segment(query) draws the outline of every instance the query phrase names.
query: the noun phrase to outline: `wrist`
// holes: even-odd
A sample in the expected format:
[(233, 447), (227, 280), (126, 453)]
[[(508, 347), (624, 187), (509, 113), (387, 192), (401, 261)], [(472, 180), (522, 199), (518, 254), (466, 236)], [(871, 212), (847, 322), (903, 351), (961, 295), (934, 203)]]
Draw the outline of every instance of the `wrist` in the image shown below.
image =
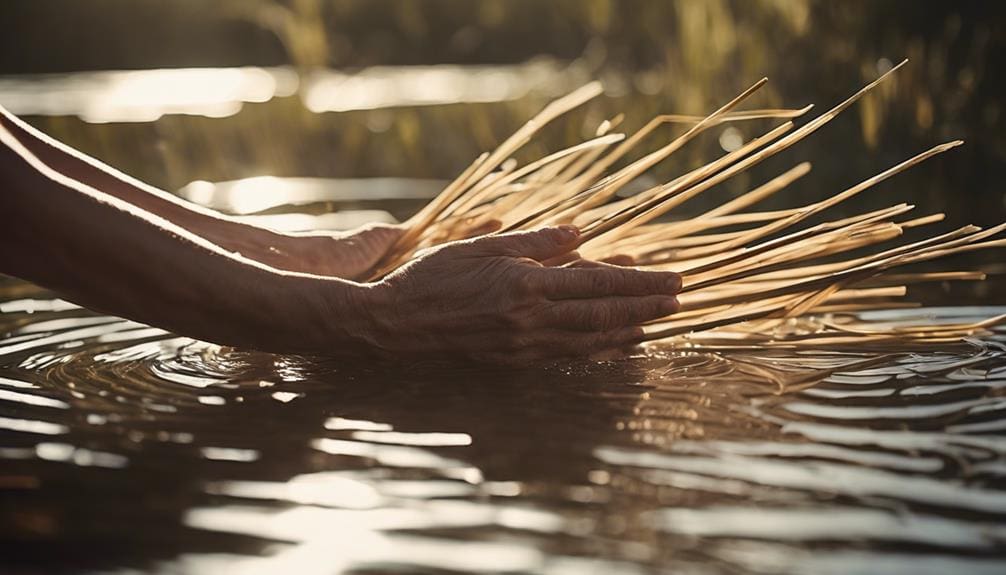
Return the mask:
[(351, 309), (359, 315), (357, 331), (352, 335), (372, 352), (380, 354), (392, 351), (391, 341), (394, 333), (395, 315), (393, 308), (393, 299), (392, 288), (385, 282), (379, 282), (356, 284), (359, 288), (351, 293)]
[(306, 351), (327, 355), (368, 355), (381, 352), (386, 346), (388, 330), (389, 304), (386, 286), (379, 284), (364, 284), (335, 279), (298, 278), (306, 284), (311, 304), (306, 307), (311, 317), (305, 319), (305, 326), (312, 326), (304, 331), (311, 334), (305, 343)]

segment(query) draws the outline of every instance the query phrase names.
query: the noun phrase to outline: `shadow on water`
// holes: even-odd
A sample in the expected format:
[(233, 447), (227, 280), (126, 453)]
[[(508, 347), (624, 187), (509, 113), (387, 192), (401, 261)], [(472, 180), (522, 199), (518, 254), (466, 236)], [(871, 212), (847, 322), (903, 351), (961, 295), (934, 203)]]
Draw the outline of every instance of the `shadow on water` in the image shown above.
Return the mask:
[[(647, 572), (656, 567), (698, 572), (903, 572), (907, 570), (996, 572), (1006, 536), (1003, 400), (1006, 376), (1002, 338), (888, 359), (846, 372), (835, 367), (870, 353), (746, 353), (727, 355), (656, 349), (626, 360), (513, 371), (418, 364), (397, 369), (235, 351), (182, 339), (137, 324), (86, 312), (17, 282), (7, 282), (0, 300), (0, 331), (9, 334), (0, 345), (0, 510), (3, 560), (15, 573), (120, 572), (129, 566), (167, 573), (501, 572)], [(943, 315), (986, 314), (995, 310), (961, 308)]]
[[(2, 479), (6, 502), (1, 524), (5, 561), (37, 567), (39, 559), (50, 568), (139, 564), (184, 553), (258, 553), (284, 537), (242, 536), (184, 527), (192, 508), (212, 509), (224, 502), (242, 499), (242, 485), (279, 485), (335, 469), (349, 477), (381, 470), (369, 478), (402, 492), (400, 497), (468, 497), (490, 501), (494, 484), (504, 497), (564, 498), (558, 487), (583, 483), (595, 462), (591, 451), (611, 438), (618, 420), (628, 419), (646, 388), (641, 364), (578, 365), (547, 370), (493, 371), (425, 365), (386, 369), (224, 350), (150, 334), (150, 330), (118, 320), (71, 312), (53, 312), (59, 319), (31, 318), (37, 334), (48, 327), (87, 345), (60, 350), (18, 346), (17, 337), (7, 339), (0, 353), (3, 365), (32, 369), (3, 369), (3, 456), (8, 459)], [(318, 483), (315, 494), (336, 507), (359, 507), (339, 492), (347, 485)], [(377, 490), (363, 489), (363, 508), (376, 504)], [(273, 508), (291, 504), (281, 494)]]

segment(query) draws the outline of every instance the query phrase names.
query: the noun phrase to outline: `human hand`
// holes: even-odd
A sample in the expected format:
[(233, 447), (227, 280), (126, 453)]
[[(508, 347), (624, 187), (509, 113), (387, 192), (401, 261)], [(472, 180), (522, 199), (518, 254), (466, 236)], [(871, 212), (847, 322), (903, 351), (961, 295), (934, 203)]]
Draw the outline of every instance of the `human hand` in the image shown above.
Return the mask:
[(671, 314), (679, 308), (675, 295), (681, 288), (681, 277), (672, 272), (650, 272), (604, 264), (551, 267), (541, 264), (568, 254), (576, 248), (579, 232), (571, 226), (489, 236), (444, 245), (428, 250), (372, 287), (368, 306), (377, 330), (368, 337), (372, 344), (395, 357), (453, 358), (521, 365), (565, 357), (584, 356), (637, 343), (642, 339), (641, 323)]
[(287, 266), (299, 268), (291, 270), (352, 280), (364, 280), (368, 273), (391, 248), (404, 232), (404, 228), (398, 225), (382, 224), (370, 224), (350, 231), (333, 233), (315, 232), (290, 234), (286, 235), (280, 246), (270, 251), (285, 259)]
[(280, 270), (306, 273), (352, 280), (362, 280), (405, 231), (401, 226), (386, 224), (371, 224), (346, 232), (323, 232), (281, 233), (245, 224), (239, 228), (217, 229), (211, 228), (202, 232), (212, 241), (232, 251)]
[[(308, 273), (357, 281), (366, 280), (407, 229), (401, 225), (375, 223), (345, 232), (305, 232), (281, 233), (247, 225), (238, 230), (230, 229), (210, 230), (210, 240), (248, 257), (280, 270)], [(473, 237), (493, 232), (500, 226), (497, 220), (487, 220), (465, 230), (465, 237)]]

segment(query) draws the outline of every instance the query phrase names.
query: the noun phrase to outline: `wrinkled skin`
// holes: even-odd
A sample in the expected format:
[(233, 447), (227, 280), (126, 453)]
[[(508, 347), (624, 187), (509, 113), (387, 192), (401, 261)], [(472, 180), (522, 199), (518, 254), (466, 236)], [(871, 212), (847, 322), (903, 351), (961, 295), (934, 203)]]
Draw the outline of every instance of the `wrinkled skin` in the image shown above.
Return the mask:
[(575, 248), (579, 231), (567, 226), (483, 237), (433, 248), (374, 286), (379, 333), (375, 339), (377, 346), (394, 356), (446, 357), (451, 356), (495, 363), (522, 365), (619, 349), (638, 343), (644, 334), (638, 324), (671, 314), (679, 308), (675, 295), (681, 288), (681, 278), (673, 272), (648, 272), (601, 263), (580, 261), (560, 267), (548, 267), (540, 263), (563, 258)]
[(616, 266), (631, 264), (631, 259), (617, 256), (606, 263), (579, 260), (576, 228), (555, 228), (486, 236), (434, 247), (377, 283), (362, 283), (403, 232), (400, 227), (375, 225), (347, 233), (284, 234), (256, 227), (192, 204), (133, 179), (42, 134), (0, 109), (0, 210), (8, 224), (0, 227), (0, 271), (49, 287), (75, 303), (208, 341), (274, 352), (360, 357), (376, 353), (398, 359), (433, 358), (523, 365), (620, 349), (642, 339), (641, 323), (676, 312), (680, 278), (671, 272), (649, 272)]
[[(400, 226), (385, 224), (371, 224), (348, 232), (322, 232), (278, 234), (249, 226), (243, 244), (245, 248), (236, 250), (244, 255), (278, 269), (355, 280), (364, 280), (379, 261), (404, 232)], [(228, 241), (224, 240), (216, 242), (222, 244)]]
[(54, 170), (75, 180), (148, 211), (213, 242), (223, 248), (280, 270), (330, 276), (353, 280), (362, 279), (404, 231), (398, 225), (374, 224), (347, 232), (284, 233), (248, 224), (235, 218), (187, 203), (175, 196), (127, 176), (45, 135), (0, 107), (0, 126), (6, 129), (30, 152)]

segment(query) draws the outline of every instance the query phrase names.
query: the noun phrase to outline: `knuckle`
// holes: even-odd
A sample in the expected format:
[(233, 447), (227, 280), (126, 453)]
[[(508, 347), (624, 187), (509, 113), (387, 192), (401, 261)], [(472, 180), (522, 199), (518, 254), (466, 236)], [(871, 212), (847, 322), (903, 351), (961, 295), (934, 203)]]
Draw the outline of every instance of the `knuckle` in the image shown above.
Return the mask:
[(505, 348), (511, 350), (522, 350), (530, 346), (530, 342), (526, 334), (517, 332), (509, 332), (504, 338)]
[(517, 276), (514, 283), (514, 288), (519, 295), (525, 296), (534, 294), (537, 290), (537, 282), (533, 275), (528, 273)]
[(659, 275), (643, 271), (634, 271), (629, 278), (630, 283), (635, 289), (635, 293), (639, 295), (658, 293), (666, 291), (664, 287), (667, 283)]
[(614, 284), (613, 277), (608, 273), (595, 273), (590, 281), (591, 283), (591, 288), (598, 293), (608, 294), (613, 292)]
[(619, 303), (617, 314), (621, 320), (618, 325), (611, 327), (619, 327), (622, 325), (639, 321), (649, 318), (652, 314), (653, 306), (647, 302), (643, 301), (631, 301)]
[(595, 306), (587, 313), (586, 322), (588, 328), (595, 331), (601, 331), (609, 328), (613, 320), (613, 314), (606, 308), (599, 306)]
[(513, 309), (503, 313), (503, 324), (510, 330), (510, 334), (517, 334), (525, 331), (530, 328), (530, 319), (528, 315), (517, 309)]

